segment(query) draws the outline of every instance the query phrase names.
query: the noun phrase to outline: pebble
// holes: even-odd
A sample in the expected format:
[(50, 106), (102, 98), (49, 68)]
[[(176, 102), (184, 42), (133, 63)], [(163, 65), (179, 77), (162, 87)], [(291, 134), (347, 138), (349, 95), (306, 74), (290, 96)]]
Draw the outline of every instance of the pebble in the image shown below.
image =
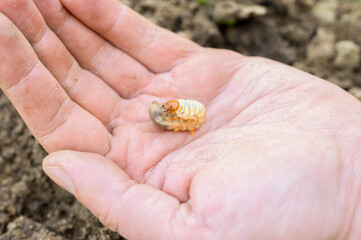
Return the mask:
[(338, 0), (321, 0), (317, 2), (317, 3), (314, 7), (312, 13), (313, 11), (313, 15), (321, 21), (321, 23), (328, 24), (328, 23), (332, 23), (335, 21), (336, 17), (336, 12), (338, 5)]
[(324, 62), (328, 62), (329, 59), (333, 57), (334, 53), (334, 49), (335, 35), (334, 33), (326, 28), (322, 27), (321, 27), (317, 29), (317, 32), (315, 36), (307, 47), (307, 59), (311, 62), (317, 63), (321, 61)]
[(350, 40), (342, 40), (344, 41), (340, 41), (335, 44), (335, 48), (336, 56), (334, 60), (334, 64), (336, 67), (348, 69), (353, 69), (357, 68), (360, 64), (360, 46), (359, 46), (354, 42)]
[(361, 88), (357, 87), (352, 87), (348, 92), (358, 99), (359, 100), (361, 101)]

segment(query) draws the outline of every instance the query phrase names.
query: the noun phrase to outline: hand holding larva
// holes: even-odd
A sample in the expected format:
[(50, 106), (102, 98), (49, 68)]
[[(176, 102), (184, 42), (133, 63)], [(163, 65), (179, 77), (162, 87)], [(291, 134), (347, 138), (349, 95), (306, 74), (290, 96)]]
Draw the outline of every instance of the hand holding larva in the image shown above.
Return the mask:
[(149, 113), (151, 120), (159, 126), (168, 129), (166, 130), (183, 131), (191, 131), (191, 135), (194, 136), (194, 130), (199, 129), (204, 122), (206, 115), (206, 111), (204, 105), (198, 101), (192, 100), (177, 99), (169, 101), (163, 104), (160, 104), (155, 101), (152, 102), (149, 107)]

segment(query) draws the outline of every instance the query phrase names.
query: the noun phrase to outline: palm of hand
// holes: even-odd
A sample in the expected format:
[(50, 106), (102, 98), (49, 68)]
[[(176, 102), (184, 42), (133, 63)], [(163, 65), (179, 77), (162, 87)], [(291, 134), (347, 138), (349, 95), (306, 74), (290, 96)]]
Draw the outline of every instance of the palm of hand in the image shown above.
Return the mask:
[[(351, 126), (357, 122), (359, 106), (350, 109), (348, 113), (342, 113), (347, 106), (354, 105), (354, 99), (332, 85), (312, 76), (271, 61), (255, 58), (245, 58), (235, 53), (221, 50), (206, 50), (185, 63), (166, 73), (156, 76), (140, 96), (131, 100), (126, 112), (127, 118), (133, 120), (130, 132), (124, 131), (122, 124), (114, 128), (120, 134), (114, 136), (114, 149), (108, 154), (133, 178), (162, 190), (191, 206), (194, 211), (199, 212), (198, 220), (207, 222), (202, 229), (227, 229), (225, 223), (248, 220), (240, 226), (234, 226), (233, 232), (221, 233), (232, 237), (242, 231), (247, 238), (260, 238), (279, 239), (279, 232), (286, 228), (285, 239), (300, 233), (300, 240), (312, 236), (316, 239), (335, 237), (339, 232), (335, 231), (340, 225), (340, 220), (328, 221), (335, 215), (340, 219), (347, 218), (348, 213), (339, 213), (338, 210), (345, 207), (341, 199), (333, 197), (340, 191), (344, 194), (350, 194), (349, 190), (342, 189), (340, 177), (344, 174), (341, 167), (344, 161), (351, 161), (341, 154), (344, 148), (357, 154), (356, 145), (344, 139), (352, 130), (345, 128), (347, 121)], [(148, 118), (147, 104), (156, 98), (169, 99), (176, 98), (198, 99), (206, 104), (207, 112), (207, 121), (193, 139), (188, 133), (167, 132), (155, 126)], [(262, 235), (256, 230), (259, 226), (256, 222), (261, 222), (265, 231)], [(326, 228), (325, 223), (336, 228), (326, 229), (315, 234), (313, 230)], [(129, 146), (143, 146), (143, 152), (137, 147), (130, 153)], [(339, 131), (346, 131), (346, 136), (335, 137)], [(124, 134), (131, 140), (123, 145)], [(279, 222), (279, 228), (275, 228), (273, 220)], [(342, 99), (345, 106), (335, 104)], [(335, 188), (324, 189), (329, 184)], [(131, 105), (143, 105), (142, 109)], [(283, 219), (284, 215), (288, 215), (287, 221)], [(304, 221), (302, 227), (296, 224)], [(153, 96), (155, 92), (163, 95)], [(230, 192), (235, 194), (227, 197)]]
[[(356, 174), (350, 168), (361, 154), (357, 147), (360, 140), (360, 104), (340, 89), (317, 78), (275, 62), (257, 58), (247, 58), (230, 51), (204, 49), (159, 29), (152, 36), (159, 40), (150, 44), (143, 40), (137, 42), (134, 33), (125, 31), (124, 36), (129, 35), (126, 42), (111, 26), (104, 29), (97, 25), (94, 19), (87, 19), (88, 12), (97, 12), (101, 4), (91, 0), (88, 8), (78, 8), (79, 1), (63, 1), (68, 8), (94, 30), (120, 48), (113, 48), (86, 28), (79, 29), (74, 19), (68, 20), (69, 26), (61, 23), (58, 10), (59, 1), (34, 1), (49, 25), (59, 36), (63, 43), (48, 37), (43, 45), (58, 46), (61, 61), (53, 59), (50, 51), (33, 39), (39, 29), (32, 31), (11, 11), (12, 0), (0, 2), (0, 7), (22, 32), (34, 48), (41, 61), (54, 76), (65, 91), (59, 91), (56, 82), (40, 67), (26, 76), (41, 76), (39, 82), (49, 83), (49, 93), (59, 98), (61, 109), (50, 105), (43, 109), (41, 92), (31, 104), (20, 101), (18, 92), (28, 87), (26, 81), (10, 82), (16, 74), (0, 71), (6, 92), (38, 139), (49, 152), (66, 149), (104, 154), (133, 179), (161, 190), (174, 198), (167, 201), (160, 197), (163, 204), (158, 210), (172, 209), (174, 200), (179, 201), (171, 232), (177, 238), (212, 238), (237, 239), (240, 233), (246, 239), (288, 239), (297, 235), (301, 239), (324, 239), (347, 234), (342, 224), (350, 225), (356, 208), (358, 181), (345, 186), (351, 176)], [(193, 138), (187, 133), (168, 132), (156, 126), (149, 120), (147, 105), (153, 100), (164, 101), (176, 98), (195, 99), (201, 101), (207, 108), (207, 120)], [(5, 50), (11, 51), (14, 60), (0, 63), (12, 70), (22, 55), (34, 60), (38, 59), (23, 42), (8, 42), (6, 38), (9, 34), (2, 34), (0, 41), (4, 56), (10, 56)], [(103, 214), (79, 188), (76, 196), (108, 225), (131, 237), (136, 236), (135, 225), (126, 230), (120, 222), (115, 222), (110, 213)], [(92, 61), (68, 35), (72, 28), (81, 32), (76, 37), (90, 42), (89, 52), (93, 52)], [(155, 28), (131, 13), (125, 14), (136, 27), (143, 29)], [(63, 120), (46, 122), (49, 116), (32, 116), (33, 109), (46, 114), (53, 108), (58, 109), (56, 116)], [(78, 77), (76, 73), (77, 65), (62, 44), (69, 48), (73, 56), (86, 71)], [(1, 23), (5, 32), (14, 34), (14, 27), (2, 17)], [(24, 19), (30, 19), (27, 15), (41, 16), (33, 6), (24, 11)], [(160, 219), (154, 222), (143, 223), (151, 233)], [(167, 238), (168, 231), (153, 230), (160, 236)], [(98, 64), (100, 56), (109, 56), (105, 64)], [(18, 1), (19, 6), (32, 5), (31, 1)], [(86, 87), (84, 78), (92, 82), (94, 87)], [(153, 203), (144, 195), (140, 202)], [(124, 55), (120, 49), (125, 49), (133, 58)], [(63, 77), (75, 75), (72, 81)], [(77, 103), (63, 104), (69, 102), (69, 97)], [(133, 210), (139, 206), (129, 204)], [(118, 4), (109, 0), (108, 5)], [(160, 226), (169, 227), (164, 221)], [(129, 39), (135, 40), (134, 47)], [(103, 16), (105, 25), (108, 18)], [(151, 213), (152, 205), (147, 208)]]
[[(240, 232), (251, 239), (257, 238), (280, 239), (279, 232), (284, 231), (285, 239), (294, 238), (295, 233), (299, 234), (299, 239), (311, 238), (318, 239), (331, 238), (340, 233), (336, 230), (340, 225), (339, 219), (344, 219), (349, 214), (337, 212), (346, 204), (335, 195), (354, 194), (353, 190), (342, 188), (343, 176), (342, 165), (352, 161), (341, 152), (357, 154), (357, 143), (347, 140), (359, 118), (359, 106), (355, 105), (354, 99), (331, 84), (301, 72), (264, 59), (235, 57), (233, 52), (205, 52), (206, 59), (212, 59), (216, 62), (209, 65), (218, 65), (224, 71), (223, 76), (218, 75), (212, 66), (208, 71), (213, 73), (217, 77), (208, 76), (204, 86), (200, 85), (193, 90), (205, 98), (199, 100), (206, 102), (208, 112), (207, 121), (193, 140), (188, 134), (161, 133), (157, 130), (149, 141), (161, 144), (150, 147), (146, 156), (154, 156), (160, 152), (164, 157), (156, 159), (142, 157), (143, 161), (148, 159), (152, 166), (140, 170), (145, 173), (140, 180), (166, 192), (189, 204), (194, 211), (199, 213), (199, 217), (208, 223), (203, 226), (213, 229), (226, 226), (228, 222), (243, 222), (231, 231), (223, 234), (236, 236)], [(183, 94), (191, 99), (196, 97), (183, 92), (184, 85), (173, 94), (180, 98)], [(189, 79), (201, 76), (197, 71), (201, 66), (191, 63), (194, 67), (193, 76), (183, 76)], [(261, 235), (257, 230), (261, 224), (264, 231)], [(313, 229), (325, 229), (316, 234)], [(337, 214), (336, 220), (327, 222)], [(221, 63), (225, 58), (233, 60)], [(274, 227), (274, 221), (279, 222), (278, 226)], [(213, 54), (222, 56), (218, 60)], [(179, 144), (170, 146), (169, 142)], [(326, 190), (324, 186), (333, 186)], [(232, 191), (233, 196), (227, 196)], [(297, 225), (300, 221), (304, 225)]]

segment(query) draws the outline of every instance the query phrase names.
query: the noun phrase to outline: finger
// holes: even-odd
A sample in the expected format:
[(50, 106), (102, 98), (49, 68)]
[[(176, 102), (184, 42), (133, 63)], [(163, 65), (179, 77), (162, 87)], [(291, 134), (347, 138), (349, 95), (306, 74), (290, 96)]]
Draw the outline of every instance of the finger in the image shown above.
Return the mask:
[(61, 0), (65, 7), (75, 16), (88, 26), (147, 67), (150, 70), (157, 73), (169, 71), (189, 56), (200, 50), (201, 47), (190, 41), (182, 38), (171, 32), (155, 25), (141, 16), (137, 13), (126, 6), (121, 4), (118, 0)]
[(106, 125), (115, 107), (120, 100), (119, 95), (100, 79), (96, 76), (82, 69), (56, 36), (46, 25), (44, 20), (34, 4), (31, 0), (2, 0), (0, 3), (0, 11), (7, 15), (24, 35), (33, 47), (34, 50), (42, 62), (58, 81), (65, 90), (71, 99), (95, 116)]
[(109, 148), (109, 142), (108, 133), (100, 121), (73, 102), (59, 84), (38, 59), (30, 45), (13, 24), (7, 17), (0, 13), (0, 86), (4, 92), (9, 98), (34, 135), (47, 151), (50, 152), (62, 149), (74, 149), (99, 153), (105, 153)]
[(180, 204), (178, 200), (168, 195), (161, 191), (144, 184), (139, 184), (133, 180), (110, 160), (102, 156), (95, 154), (70, 151), (61, 151), (50, 155), (43, 161), (43, 168), (47, 175), (51, 178), (58, 184), (76, 196), (79, 201), (83, 204), (107, 226), (111, 229), (118, 232), (128, 239), (203, 239), (199, 238), (186, 237), (187, 217), (191, 221), (192, 214), (188, 204)]
[(66, 46), (75, 58), (77, 59), (81, 66), (100, 77), (120, 95), (124, 98), (130, 98), (137, 95), (137, 91), (146, 85), (152, 78), (153, 74), (141, 64), (131, 57), (105, 40), (92, 30), (85, 26), (70, 14), (62, 5), (59, 0), (50, 1), (34, 0), (35, 4), (41, 12), (49, 27), (53, 30)]

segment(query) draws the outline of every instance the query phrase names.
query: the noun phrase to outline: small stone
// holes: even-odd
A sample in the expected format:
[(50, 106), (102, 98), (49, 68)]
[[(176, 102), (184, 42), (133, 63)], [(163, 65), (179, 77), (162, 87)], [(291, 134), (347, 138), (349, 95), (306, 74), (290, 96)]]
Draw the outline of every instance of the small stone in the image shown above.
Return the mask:
[(334, 48), (335, 36), (333, 32), (325, 28), (321, 27), (320, 28), (319, 27), (315, 36), (307, 47), (307, 59), (311, 62), (317, 63), (321, 61), (324, 62), (328, 62), (329, 59), (333, 57), (334, 52)]
[(203, 46), (220, 46), (222, 45), (224, 40), (222, 36), (222, 34), (216, 24), (207, 17), (207, 13), (203, 11), (200, 11), (194, 16), (193, 21), (193, 33), (192, 40), (196, 41), (199, 44)]
[(268, 9), (263, 6), (259, 5), (255, 5), (239, 4), (233, 1), (217, 1), (214, 7), (214, 8), (212, 16), (215, 21), (215, 22), (228, 25), (232, 25), (238, 21), (250, 18), (252, 16), (262, 16), (266, 14)]
[(361, 101), (361, 88), (357, 87), (352, 87), (354, 88), (351, 88), (348, 92), (358, 99), (359, 100)]
[(12, 159), (15, 155), (15, 151), (13, 147), (5, 147), (2, 152), (2, 155), (5, 160), (7, 160)]
[(315, 6), (314, 5), (313, 12), (314, 16), (318, 18), (321, 22), (325, 24), (334, 22), (336, 18), (336, 11), (338, 7), (338, 0), (319, 0)]
[(251, 17), (252, 16), (264, 16), (267, 12), (267, 8), (264, 7), (259, 5), (250, 5), (248, 6), (245, 5), (241, 6), (239, 11), (238, 13), (238, 17), (241, 19), (247, 19)]
[(350, 40), (342, 40), (344, 41), (340, 41), (335, 44), (335, 48), (336, 56), (334, 60), (334, 64), (336, 67), (350, 69), (354, 69), (358, 67), (360, 63), (360, 48), (357, 44)]
[(230, 1), (217, 1), (217, 3), (215, 4), (212, 16), (216, 23), (224, 23), (226, 24), (229, 23), (235, 23), (238, 19), (238, 14), (240, 7), (236, 2)]

